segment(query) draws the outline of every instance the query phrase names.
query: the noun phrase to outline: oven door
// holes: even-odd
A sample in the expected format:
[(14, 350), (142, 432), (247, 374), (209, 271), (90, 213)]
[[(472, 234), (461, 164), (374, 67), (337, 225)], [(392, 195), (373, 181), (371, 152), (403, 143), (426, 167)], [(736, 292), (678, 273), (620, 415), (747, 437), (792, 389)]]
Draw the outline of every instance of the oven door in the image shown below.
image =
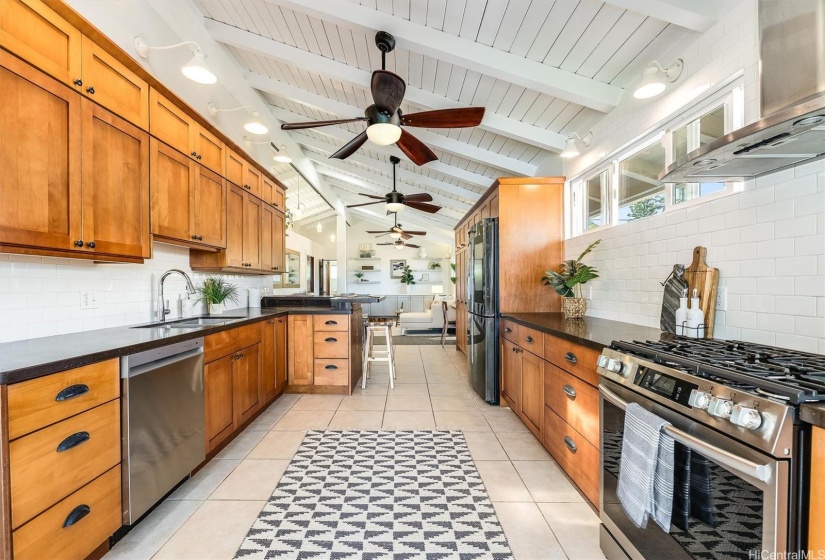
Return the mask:
[[(779, 460), (757, 451), (619, 385), (603, 379), (600, 384), (601, 434), (601, 520), (607, 531), (632, 559), (744, 559), (761, 557), (760, 551), (783, 552), (787, 551), (789, 480), (789, 461)], [(626, 515), (617, 497), (617, 489), (626, 407), (632, 401), (671, 423), (665, 430), (675, 439), (676, 457), (673, 521), (670, 533), (666, 533), (651, 519), (643, 530), (636, 527)], [(609, 560), (621, 557), (610, 552), (616, 546), (602, 546)]]

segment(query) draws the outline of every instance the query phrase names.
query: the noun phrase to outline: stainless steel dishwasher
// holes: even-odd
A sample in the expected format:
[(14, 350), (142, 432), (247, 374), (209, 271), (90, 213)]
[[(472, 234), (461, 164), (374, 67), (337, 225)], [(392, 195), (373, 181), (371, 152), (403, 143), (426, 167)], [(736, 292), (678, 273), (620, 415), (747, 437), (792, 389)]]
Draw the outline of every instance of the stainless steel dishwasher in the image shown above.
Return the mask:
[(198, 338), (126, 356), (121, 359), (122, 407), (122, 425), (123, 523), (130, 526), (151, 508), (205, 459), (205, 438), (203, 364), (203, 338)]

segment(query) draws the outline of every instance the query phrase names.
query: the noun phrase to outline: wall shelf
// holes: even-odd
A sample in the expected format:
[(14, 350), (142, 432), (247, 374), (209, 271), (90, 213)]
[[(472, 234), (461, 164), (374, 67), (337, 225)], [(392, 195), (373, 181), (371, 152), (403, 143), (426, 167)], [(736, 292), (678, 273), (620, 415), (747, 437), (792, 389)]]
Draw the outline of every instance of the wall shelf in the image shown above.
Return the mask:
[(369, 281), (365, 282), (359, 281), (356, 279), (353, 283), (353, 284), (358, 285), (380, 284), (382, 283), (379, 281)]
[(382, 259), (377, 257), (376, 257), (373, 257), (369, 258), (351, 258), (348, 260), (361, 261), (379, 261)]

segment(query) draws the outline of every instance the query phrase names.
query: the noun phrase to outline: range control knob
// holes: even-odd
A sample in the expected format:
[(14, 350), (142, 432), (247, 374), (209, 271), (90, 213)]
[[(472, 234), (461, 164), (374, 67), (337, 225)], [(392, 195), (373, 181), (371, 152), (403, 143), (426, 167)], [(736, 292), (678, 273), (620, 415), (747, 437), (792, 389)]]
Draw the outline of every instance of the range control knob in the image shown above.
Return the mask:
[(606, 369), (611, 372), (617, 373), (621, 373), (623, 368), (623, 364), (620, 360), (612, 359), (612, 358), (607, 361)]
[(759, 411), (752, 408), (742, 406), (741, 404), (737, 404), (733, 408), (730, 419), (732, 423), (750, 430), (755, 430), (761, 427), (763, 419)]
[(707, 393), (693, 389), (690, 394), (689, 398), (688, 403), (691, 407), (699, 409), (707, 409), (711, 398)]
[(597, 362), (597, 366), (600, 367), (605, 368), (607, 365), (608, 361), (608, 357), (603, 355), (600, 355)]
[(729, 400), (716, 397), (712, 397), (707, 408), (709, 414), (722, 418), (729, 418), (733, 409), (733, 403)]

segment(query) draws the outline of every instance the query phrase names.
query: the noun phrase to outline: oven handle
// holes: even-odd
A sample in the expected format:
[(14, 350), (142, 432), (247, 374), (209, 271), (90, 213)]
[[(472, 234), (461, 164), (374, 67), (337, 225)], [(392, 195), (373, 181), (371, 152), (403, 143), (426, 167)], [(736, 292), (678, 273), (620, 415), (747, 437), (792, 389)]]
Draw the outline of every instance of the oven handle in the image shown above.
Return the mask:
[[(686, 432), (670, 426), (664, 426), (663, 430), (676, 441), (739, 474), (751, 477), (767, 484), (772, 482), (772, 470), (771, 465), (755, 463), (749, 460), (736, 456), (725, 450), (707, 443)], [(624, 411), (628, 403), (604, 386), (600, 384), (598, 388), (603, 398)]]

